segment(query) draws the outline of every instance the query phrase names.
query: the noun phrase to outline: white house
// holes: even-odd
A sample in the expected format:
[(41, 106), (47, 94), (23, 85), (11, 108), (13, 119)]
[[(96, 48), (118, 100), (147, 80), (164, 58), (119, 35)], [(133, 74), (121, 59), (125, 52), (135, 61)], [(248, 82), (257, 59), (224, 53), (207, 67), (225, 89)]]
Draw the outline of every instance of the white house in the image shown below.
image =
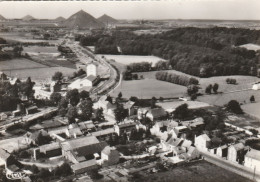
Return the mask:
[(202, 135), (201, 135), (197, 137), (195, 137), (195, 140), (194, 145), (200, 150), (202, 150), (207, 151), (209, 146), (210, 146), (211, 139), (205, 134), (204, 134)]
[(260, 88), (260, 82), (256, 82), (258, 83), (254, 83), (252, 87), (252, 90), (259, 90)]
[(91, 63), (87, 65), (86, 69), (87, 75), (87, 77), (91, 75), (93, 76), (97, 76), (98, 75), (97, 72), (97, 64), (95, 62), (91, 62)]
[(218, 147), (216, 153), (217, 156), (222, 157), (227, 157), (228, 147), (227, 145), (223, 145), (223, 146)]
[(248, 151), (246, 155), (245, 154), (244, 166), (245, 166), (252, 169), (257, 171), (260, 172), (260, 151), (254, 149), (250, 149), (249, 153)]
[(99, 77), (98, 77), (91, 75), (90, 76), (80, 79), (78, 79), (71, 83), (68, 87), (68, 89), (79, 89), (79, 90), (81, 89), (89, 91), (95, 84), (96, 83), (97, 83)]
[(245, 146), (241, 143), (236, 143), (238, 144), (232, 145), (228, 148), (228, 154), (227, 158), (229, 161), (236, 162), (240, 163), (243, 162), (244, 154), (245, 153), (244, 150)]

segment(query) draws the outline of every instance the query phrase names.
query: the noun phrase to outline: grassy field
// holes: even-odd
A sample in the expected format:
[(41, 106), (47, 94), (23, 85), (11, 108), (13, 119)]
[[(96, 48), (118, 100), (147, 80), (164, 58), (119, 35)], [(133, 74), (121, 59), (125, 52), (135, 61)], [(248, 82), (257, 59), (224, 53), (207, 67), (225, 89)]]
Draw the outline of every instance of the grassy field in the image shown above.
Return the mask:
[(245, 110), (243, 111), (254, 117), (258, 118), (260, 121), (260, 111), (259, 113), (260, 109), (260, 102), (256, 102), (258, 103), (252, 103), (244, 105), (242, 105), (242, 109)]
[(24, 47), (23, 53), (24, 52), (25, 52), (29, 54), (36, 54), (36, 55), (40, 54), (44, 54), (57, 55), (57, 54), (59, 55), (60, 54), (56, 47), (53, 46), (53, 47), (36, 46), (35, 46), (31, 46), (27, 47)]
[(146, 79), (142, 80), (124, 81), (122, 81), (121, 85), (117, 87), (117, 89), (113, 91), (111, 95), (113, 96), (117, 96), (119, 92), (122, 92), (124, 98), (128, 98), (132, 96), (135, 96), (139, 98), (148, 99), (154, 96), (155, 97), (157, 98), (162, 97), (178, 97), (183, 96), (186, 91), (186, 87), (165, 82), (152, 79)]
[(165, 61), (164, 59), (158, 57), (152, 56), (141, 56), (125, 55), (98, 55), (99, 57), (103, 56), (107, 59), (112, 59), (119, 63), (126, 65), (133, 63), (145, 62), (149, 62), (152, 63), (153, 67), (158, 61), (162, 60)]
[(142, 177), (134, 180), (137, 182), (144, 182), (142, 181), (157, 182), (159, 181), (164, 182), (250, 182), (252, 181), (248, 179), (226, 170), (205, 161), (200, 161), (198, 162), (190, 163), (186, 165), (177, 167), (172, 170), (164, 172), (161, 172), (153, 174), (146, 174), (146, 175), (142, 173)]
[(193, 109), (202, 108), (210, 106), (209, 104), (201, 102), (195, 101), (181, 101), (177, 100), (179, 101), (172, 101), (168, 102), (164, 101), (165, 102), (161, 102), (155, 103), (165, 109), (167, 111), (172, 112), (176, 108), (181, 105), (186, 103), (187, 105), (188, 103), (188, 108)]
[[(260, 91), (249, 90), (252, 88), (252, 84), (260, 80), (259, 78), (251, 76), (243, 76), (237, 75), (235, 76), (221, 76), (206, 78), (202, 78), (194, 77), (199, 80), (200, 86), (201, 87), (200, 91), (203, 95), (205, 92), (205, 88), (210, 84), (218, 83), (219, 87), (218, 91), (224, 93), (222, 94), (216, 94), (206, 95), (199, 97), (198, 98), (199, 101), (205, 102), (211, 105), (215, 105), (222, 106), (228, 103), (228, 101), (232, 100), (233, 99), (237, 100), (242, 103), (249, 103), (249, 99), (251, 95), (255, 95), (256, 101), (260, 101)], [(155, 75), (157, 71), (152, 71), (154, 72), (142, 72), (138, 73), (139, 76), (143, 74), (144, 78), (151, 79), (155, 79)], [(235, 85), (225, 83), (227, 78), (233, 78), (237, 80), (237, 84)], [(170, 70), (166, 72), (182, 75), (191, 76), (174, 70)], [(232, 92), (234, 91), (239, 91), (237, 92)]]
[(51, 44), (59, 44), (63, 41), (61, 40), (41, 40), (33, 39), (33, 35), (29, 34), (30, 33), (18, 32), (14, 32), (8, 33), (0, 32), (0, 37), (1, 37), (7, 40), (7, 41), (14, 42), (30, 42), (34, 43), (43, 42), (49, 42)]
[(0, 69), (1, 71), (8, 70), (6, 71), (10, 70), (23, 69), (40, 68), (46, 68), (47, 66), (35, 62), (24, 58), (18, 58), (14, 59), (5, 61), (0, 61)]
[[(64, 76), (68, 76), (73, 74), (72, 73), (76, 70), (74, 69), (62, 67), (47, 67), (45, 68), (37, 68), (28, 69), (14, 70), (11, 72), (11, 76), (13, 77), (17, 77), (23, 79), (25, 79), (30, 76), (32, 80), (38, 80), (36, 81), (46, 80), (50, 80), (54, 73), (58, 71), (62, 72)], [(3, 71), (9, 76), (10, 76), (10, 72), (8, 71)]]

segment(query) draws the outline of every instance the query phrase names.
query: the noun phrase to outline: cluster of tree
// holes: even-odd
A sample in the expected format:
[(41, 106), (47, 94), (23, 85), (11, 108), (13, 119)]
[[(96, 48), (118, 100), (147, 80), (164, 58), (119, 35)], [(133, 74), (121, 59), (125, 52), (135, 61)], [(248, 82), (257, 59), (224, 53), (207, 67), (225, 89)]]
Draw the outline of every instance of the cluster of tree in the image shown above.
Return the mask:
[(192, 77), (190, 78), (186, 76), (182, 75), (178, 75), (173, 73), (163, 72), (157, 72), (155, 76), (156, 78), (156, 79), (169, 82), (180, 85), (186, 86), (194, 84), (194, 85), (198, 85), (199, 83), (199, 81), (195, 78)]
[(138, 74), (134, 74), (132, 73), (128, 70), (127, 70), (122, 73), (123, 79), (124, 80), (138, 80)]
[(151, 71), (152, 69), (152, 63), (146, 62), (141, 62), (139, 63), (132, 63), (128, 65), (127, 66), (127, 70), (131, 72), (144, 72)]
[(235, 100), (230, 100), (232, 101), (229, 101), (226, 107), (228, 111), (230, 111), (236, 114), (243, 114), (243, 111), (240, 106), (239, 102)]
[(0, 37), (0, 44), (6, 44), (7, 42), (4, 38)]
[(80, 36), (76, 36), (75, 38), (76, 42), (78, 40), (80, 41), (80, 45), (83, 46), (94, 46), (97, 41), (98, 43), (98, 40), (102, 37), (104, 36), (96, 34), (94, 35)]
[(212, 93), (212, 91), (216, 94), (218, 91), (219, 86), (216, 82), (212, 87), (212, 84), (209, 84), (205, 89), (205, 93), (210, 94)]
[(18, 57), (21, 57), (22, 55), (23, 47), (20, 45), (16, 46), (14, 46), (12, 51), (10, 51), (6, 52), (1, 50), (1, 47), (0, 50), (0, 61), (4, 61), (10, 59)]
[(69, 77), (71, 79), (81, 76), (87, 73), (82, 69), (78, 69), (80, 70), (73, 72), (73, 75)]
[(236, 79), (231, 78), (227, 78), (226, 81), (227, 84), (237, 84), (237, 83)]
[(58, 47), (58, 51), (65, 54), (68, 53), (72, 53), (73, 52), (69, 47), (65, 47), (60, 45)]
[(4, 82), (0, 82), (0, 112), (3, 111), (8, 111), (13, 110), (16, 108), (17, 104), (21, 102), (20, 96), (25, 96), (30, 100), (32, 100), (34, 97), (34, 92), (33, 87), (35, 83), (36, 82), (32, 82), (30, 77), (29, 76), (27, 80), (23, 82), (19, 81), (13, 85), (9, 84), (11, 83), (7, 81)]
[(51, 139), (50, 135), (44, 135), (40, 130), (39, 134), (38, 132), (35, 140), (35, 143), (40, 146), (41, 145), (47, 144), (51, 142), (52, 141), (52, 137)]
[[(154, 55), (165, 59), (169, 61), (167, 69), (174, 69), (193, 75), (204, 77), (227, 75), (256, 75), (257, 71), (257, 55), (252, 51), (242, 48), (238, 48), (231, 45), (237, 46), (246, 43), (259, 43), (260, 41), (259, 37), (260, 31), (258, 30), (221, 28), (217, 27), (213, 28), (189, 28), (179, 28), (159, 34), (151, 35), (136, 35), (128, 31), (116, 31), (109, 37), (100, 38), (96, 43), (96, 53), (107, 54), (118, 54), (117, 47), (118, 45), (121, 49), (121, 53), (127, 55)], [(111, 48), (113, 51), (110, 52)]]
[(48, 179), (55, 179), (57, 177), (64, 177), (72, 174), (72, 170), (69, 164), (65, 162), (61, 166), (57, 166), (54, 170), (50, 172), (48, 169), (44, 168), (39, 169), (36, 165), (28, 166), (30, 165), (25, 166), (25, 169), (32, 171), (33, 175), (31, 177), (33, 181), (46, 181)]

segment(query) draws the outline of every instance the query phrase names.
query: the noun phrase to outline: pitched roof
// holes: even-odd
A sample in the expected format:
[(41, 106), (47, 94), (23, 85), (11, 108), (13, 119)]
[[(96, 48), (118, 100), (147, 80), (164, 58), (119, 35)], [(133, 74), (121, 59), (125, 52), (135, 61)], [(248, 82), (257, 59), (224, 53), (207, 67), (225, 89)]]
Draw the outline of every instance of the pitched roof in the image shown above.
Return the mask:
[(244, 149), (244, 145), (242, 143), (238, 143), (232, 146), (236, 149), (234, 150), (238, 150), (237, 151)]
[(87, 79), (93, 82), (93, 81), (97, 79), (97, 77), (93, 75), (89, 75), (86, 79)]
[(106, 129), (94, 132), (91, 133), (91, 135), (96, 136), (101, 136), (110, 134), (115, 133), (115, 132), (114, 128), (108, 128)]
[(125, 109), (129, 109), (136, 103), (132, 101), (129, 101), (125, 103), (124, 106)]
[(99, 143), (98, 139), (94, 136), (87, 136), (85, 137), (79, 138), (66, 141), (62, 143), (62, 148), (65, 150), (73, 150), (83, 147), (90, 145), (96, 144)]
[(250, 149), (250, 150), (251, 151), (247, 152), (246, 157), (252, 158), (260, 161), (260, 151), (254, 149)]
[(80, 163), (74, 164), (71, 166), (72, 170), (74, 171), (84, 168), (90, 167), (96, 165), (97, 165), (96, 160), (94, 159), (86, 161)]
[(107, 146), (109, 145), (105, 142), (99, 142), (101, 143), (97, 143), (81, 147), (81, 148), (74, 149), (72, 152), (75, 156), (75, 157), (84, 156), (90, 155), (96, 153), (100, 152)]
[(179, 138), (175, 138), (171, 137), (166, 143), (168, 143), (170, 145), (176, 146), (180, 146), (183, 140), (184, 139)]
[(198, 137), (202, 138), (207, 141), (211, 141), (211, 139), (207, 136), (209, 135), (204, 134), (199, 136)]
[(0, 157), (2, 160), (6, 160), (9, 156), (10, 157), (11, 154), (9, 153), (5, 150), (1, 148), (0, 149)]
[(190, 140), (186, 140), (186, 138), (181, 145), (183, 147), (189, 148), (191, 146), (192, 142)]
[(61, 148), (59, 143), (58, 142), (54, 142), (54, 143), (43, 145), (39, 147), (40, 151), (40, 152), (44, 152), (53, 150)]
[(153, 117), (157, 118), (155, 117), (161, 117), (166, 115), (166, 111), (162, 108), (155, 108), (153, 109), (152, 109), (148, 112), (150, 113), (154, 116)]

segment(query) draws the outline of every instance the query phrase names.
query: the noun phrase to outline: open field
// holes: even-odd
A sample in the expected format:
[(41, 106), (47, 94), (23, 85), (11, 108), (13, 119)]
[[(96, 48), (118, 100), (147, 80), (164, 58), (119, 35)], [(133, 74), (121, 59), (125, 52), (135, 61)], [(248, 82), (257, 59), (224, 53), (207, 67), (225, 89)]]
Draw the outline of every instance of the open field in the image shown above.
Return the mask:
[(14, 59), (5, 61), (0, 61), (0, 71), (7, 71), (12, 70), (12, 72), (15, 70), (19, 69), (23, 69), (40, 68), (46, 68), (47, 66), (35, 62), (24, 58), (18, 58)]
[(33, 36), (31, 34), (22, 32), (11, 32), (13, 33), (7, 32), (9, 33), (0, 32), (0, 37), (1, 37), (7, 40), (8, 41), (23, 42), (23, 43), (26, 42), (36, 43), (41, 42), (49, 42), (51, 44), (59, 44), (63, 41), (59, 39), (60, 40), (43, 40), (33, 39)]
[(210, 105), (206, 103), (195, 101), (182, 101), (176, 100), (178, 101), (172, 101), (168, 102), (164, 101), (165, 102), (159, 102), (155, 104), (158, 105), (165, 109), (166, 111), (171, 112), (173, 111), (179, 106), (186, 103), (187, 105), (188, 103), (188, 107), (189, 109), (193, 109), (202, 108), (209, 107)]
[(186, 87), (174, 84), (156, 80), (152, 79), (146, 79), (144, 80), (123, 81), (122, 81), (121, 85), (120, 85), (113, 91), (111, 95), (113, 96), (117, 96), (119, 92), (122, 92), (124, 98), (128, 98), (132, 96), (135, 96), (139, 98), (148, 99), (153, 97), (153, 96), (157, 98), (162, 97), (178, 97), (183, 96), (183, 95), (186, 91)]
[(23, 79), (25, 79), (29, 77), (30, 76), (33, 81), (39, 81), (50, 80), (54, 73), (58, 71), (62, 72), (64, 76), (68, 76), (73, 74), (72, 73), (76, 70), (74, 69), (62, 67), (43, 67), (41, 68), (33, 68), (27, 69), (13, 70), (10, 76), (10, 71), (2, 71), (9, 76), (13, 77), (17, 77)]
[(167, 182), (203, 182), (250, 182), (252, 181), (248, 179), (231, 172), (212, 164), (205, 161), (200, 161), (192, 163), (188, 163), (183, 166), (181, 166), (177, 167), (172, 170), (164, 172), (161, 172), (153, 174), (139, 174), (143, 175), (139, 178), (135, 179), (136, 182), (141, 182), (145, 181), (154, 182), (162, 181)]
[(30, 46), (28, 47), (24, 47), (23, 50), (24, 48), (23, 52), (30, 54), (28, 55), (33, 55), (46, 54), (56, 56), (60, 55), (59, 50), (58, 52), (57, 47), (51, 46), (53, 47), (35, 46)]
[(244, 112), (260, 120), (260, 103), (259, 101), (256, 103), (251, 103), (244, 105), (242, 105), (242, 108)]
[(166, 61), (163, 59), (158, 57), (152, 56), (142, 56), (126, 55), (96, 55), (100, 57), (104, 56), (107, 59), (111, 59), (115, 60), (115, 61), (120, 63), (126, 65), (133, 63), (147, 62), (152, 63), (152, 66), (154, 66), (157, 62), (161, 60)]
[[(245, 76), (235, 75), (233, 76), (221, 76), (206, 78), (202, 78), (194, 77), (199, 80), (200, 86), (201, 87), (200, 91), (203, 95), (205, 92), (205, 88), (210, 84), (218, 83), (219, 87), (218, 91), (224, 93), (222, 94), (217, 94), (205, 95), (198, 97), (198, 101), (209, 103), (207, 104), (213, 105), (224, 106), (222, 105), (229, 103), (227, 102), (233, 99), (237, 100), (242, 103), (249, 103), (249, 99), (251, 95), (255, 96), (256, 101), (260, 101), (260, 91), (257, 91), (251, 90), (252, 86), (252, 84), (259, 81), (260, 79), (256, 77), (250, 76)], [(140, 76), (142, 74), (145, 79), (155, 79), (155, 75), (157, 71), (152, 71), (154, 72), (142, 72), (136, 73)], [(232, 78), (236, 79), (238, 84), (235, 85), (231, 84), (227, 84), (226, 81), (227, 78)], [(167, 70), (167, 72), (181, 75), (190, 76), (181, 72), (173, 70)], [(239, 91), (237, 92), (232, 92), (234, 91)], [(232, 93), (227, 93), (227, 92), (231, 92)]]

